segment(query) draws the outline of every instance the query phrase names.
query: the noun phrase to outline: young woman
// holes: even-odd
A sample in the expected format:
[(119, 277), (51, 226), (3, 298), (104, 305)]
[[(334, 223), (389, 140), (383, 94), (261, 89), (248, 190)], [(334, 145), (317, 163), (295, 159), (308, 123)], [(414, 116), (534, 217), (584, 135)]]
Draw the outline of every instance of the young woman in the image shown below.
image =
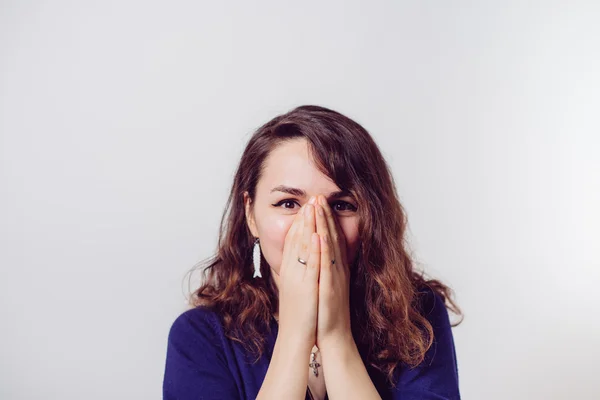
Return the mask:
[(405, 238), (407, 222), (390, 171), (375, 142), (362, 126), (338, 112), (318, 106), (301, 106), (266, 123), (251, 136), (239, 163), (221, 225), (217, 251), (206, 265), (203, 283), (191, 299), (192, 308), (179, 315), (170, 328), (162, 393), (165, 400), (218, 399), (420, 399), (460, 399), (457, 362), (448, 309), (461, 316), (461, 312), (451, 298), (452, 290), (437, 280), (428, 280), (414, 270)]

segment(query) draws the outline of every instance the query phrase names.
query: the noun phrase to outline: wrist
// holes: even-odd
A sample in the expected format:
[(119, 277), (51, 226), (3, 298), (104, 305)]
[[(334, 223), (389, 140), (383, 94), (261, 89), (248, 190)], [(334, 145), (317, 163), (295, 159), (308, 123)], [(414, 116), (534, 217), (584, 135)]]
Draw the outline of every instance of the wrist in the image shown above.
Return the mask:
[(342, 349), (350, 349), (357, 348), (356, 343), (351, 333), (349, 331), (348, 333), (338, 334), (334, 334), (324, 337), (319, 340), (318, 346), (321, 352), (323, 353), (341, 350)]
[(300, 335), (296, 333), (289, 333), (280, 330), (276, 339), (276, 344), (286, 349), (296, 349), (297, 352), (305, 353), (309, 353), (315, 343), (315, 339), (304, 335)]

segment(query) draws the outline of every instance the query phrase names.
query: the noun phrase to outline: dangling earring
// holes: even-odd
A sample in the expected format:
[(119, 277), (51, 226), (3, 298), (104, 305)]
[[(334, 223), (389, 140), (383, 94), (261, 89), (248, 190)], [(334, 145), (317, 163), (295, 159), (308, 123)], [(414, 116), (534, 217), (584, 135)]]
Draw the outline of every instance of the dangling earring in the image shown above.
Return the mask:
[(260, 251), (259, 238), (256, 238), (254, 243), (253, 254), (254, 273), (253, 278), (256, 278), (257, 276), (262, 278), (261, 272), (260, 270), (261, 256)]

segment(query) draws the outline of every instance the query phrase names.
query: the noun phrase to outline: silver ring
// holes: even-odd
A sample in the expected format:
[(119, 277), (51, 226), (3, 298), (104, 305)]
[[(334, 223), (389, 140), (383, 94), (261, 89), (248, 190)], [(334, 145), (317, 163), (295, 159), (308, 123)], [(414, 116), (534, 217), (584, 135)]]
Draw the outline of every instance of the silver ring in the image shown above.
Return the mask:
[[(303, 263), (301, 264), (306, 265), (307, 263), (308, 262), (304, 260), (299, 257), (297, 258), (298, 262)], [(335, 264), (335, 259), (332, 259), (331, 262), (332, 265)]]

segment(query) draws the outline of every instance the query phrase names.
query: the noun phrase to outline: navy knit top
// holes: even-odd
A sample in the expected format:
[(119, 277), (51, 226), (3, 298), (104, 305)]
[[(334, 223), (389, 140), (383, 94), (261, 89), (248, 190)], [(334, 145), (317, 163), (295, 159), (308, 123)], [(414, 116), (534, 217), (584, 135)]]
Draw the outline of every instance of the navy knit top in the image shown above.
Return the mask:
[[(226, 337), (220, 316), (206, 307), (201, 306), (183, 312), (175, 319), (169, 331), (166, 355), (166, 362), (163, 383), (163, 400), (227, 400), (255, 399), (264, 380), (272, 355), (278, 331), (278, 325), (274, 318), (271, 319), (271, 333), (266, 334), (266, 348), (258, 362), (254, 363), (256, 357), (246, 351), (242, 345)], [(427, 288), (422, 300), (422, 313), (432, 325), (434, 333), (434, 341), (421, 364), (412, 369), (401, 363), (396, 371), (396, 386), (391, 388), (384, 374), (367, 364), (367, 370), (382, 399), (405, 400), (460, 400), (456, 352), (448, 314), (441, 297)]]

